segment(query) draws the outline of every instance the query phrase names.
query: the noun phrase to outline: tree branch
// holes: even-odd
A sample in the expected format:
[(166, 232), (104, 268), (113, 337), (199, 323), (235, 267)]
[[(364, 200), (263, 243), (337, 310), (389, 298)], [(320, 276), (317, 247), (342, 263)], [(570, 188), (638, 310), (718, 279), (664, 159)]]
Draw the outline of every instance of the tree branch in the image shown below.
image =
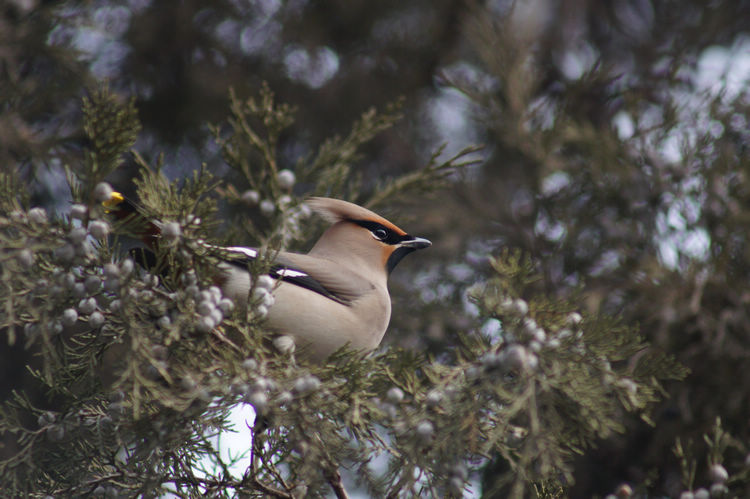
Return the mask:
[(347, 492), (343, 485), (340, 473), (335, 469), (327, 478), (328, 483), (332, 488), (337, 498), (338, 499), (350, 499)]

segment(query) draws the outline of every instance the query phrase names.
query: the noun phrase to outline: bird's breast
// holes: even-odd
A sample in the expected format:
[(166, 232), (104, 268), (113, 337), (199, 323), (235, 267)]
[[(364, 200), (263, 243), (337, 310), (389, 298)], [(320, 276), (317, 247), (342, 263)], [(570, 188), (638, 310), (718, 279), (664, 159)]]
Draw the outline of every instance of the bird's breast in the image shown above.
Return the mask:
[(390, 321), (391, 305), (387, 290), (377, 287), (347, 305), (332, 300), (310, 290), (289, 283), (281, 282), (273, 291), (274, 303), (269, 312), (267, 323), (271, 329), (294, 337), (298, 345), (315, 360), (322, 360), (340, 348), (346, 345), (355, 350), (369, 351), (378, 347)]

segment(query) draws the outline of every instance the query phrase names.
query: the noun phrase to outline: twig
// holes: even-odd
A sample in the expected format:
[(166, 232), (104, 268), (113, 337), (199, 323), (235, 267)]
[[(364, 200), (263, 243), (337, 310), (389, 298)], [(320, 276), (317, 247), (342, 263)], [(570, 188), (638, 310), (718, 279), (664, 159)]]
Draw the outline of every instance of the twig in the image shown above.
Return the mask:
[(328, 483), (332, 488), (337, 498), (338, 499), (350, 499), (347, 492), (343, 485), (340, 473), (335, 469), (327, 478)]

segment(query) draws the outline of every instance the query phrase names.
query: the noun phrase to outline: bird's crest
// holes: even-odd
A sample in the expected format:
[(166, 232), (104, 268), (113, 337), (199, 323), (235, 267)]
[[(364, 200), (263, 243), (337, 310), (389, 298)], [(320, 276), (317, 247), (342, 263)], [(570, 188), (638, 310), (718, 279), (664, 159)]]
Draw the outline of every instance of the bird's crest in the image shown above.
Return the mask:
[(377, 214), (356, 204), (337, 199), (320, 197), (312, 197), (305, 201), (313, 210), (331, 223), (336, 223), (342, 221), (370, 221), (379, 223), (395, 231), (400, 235), (404, 235), (407, 233), (389, 221)]

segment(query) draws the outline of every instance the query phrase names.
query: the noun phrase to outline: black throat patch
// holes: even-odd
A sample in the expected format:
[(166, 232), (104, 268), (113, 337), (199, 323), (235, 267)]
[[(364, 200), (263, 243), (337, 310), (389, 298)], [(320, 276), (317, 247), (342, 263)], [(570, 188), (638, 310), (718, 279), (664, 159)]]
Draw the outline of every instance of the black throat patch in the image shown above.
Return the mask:
[(386, 263), (386, 268), (389, 274), (390, 274), (397, 264), (407, 255), (415, 250), (415, 248), (401, 246), (394, 250), (389, 257)]

